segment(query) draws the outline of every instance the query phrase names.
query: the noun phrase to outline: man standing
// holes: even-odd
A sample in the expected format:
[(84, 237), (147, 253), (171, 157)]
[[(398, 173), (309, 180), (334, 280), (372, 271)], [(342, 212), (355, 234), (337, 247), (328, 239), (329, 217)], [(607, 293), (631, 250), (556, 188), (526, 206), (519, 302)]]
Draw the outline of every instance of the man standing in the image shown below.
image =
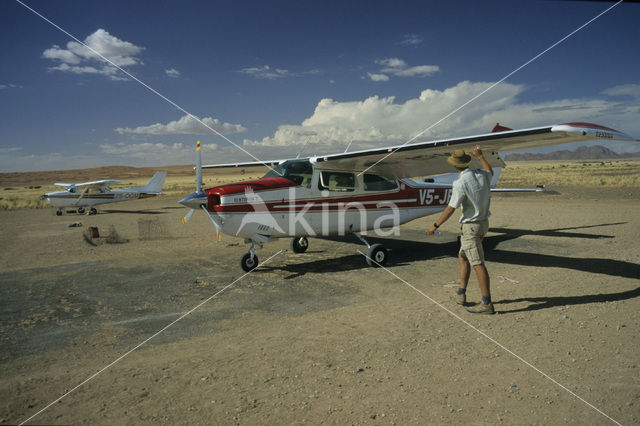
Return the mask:
[(472, 157), (460, 149), (454, 151), (447, 161), (457, 169), (460, 174), (457, 180), (453, 182), (452, 195), (449, 203), (437, 221), (425, 232), (429, 235), (433, 235), (436, 231), (453, 213), (457, 208), (462, 207), (462, 214), (460, 220), (462, 232), (461, 245), (458, 255), (460, 266), (460, 287), (457, 292), (457, 303), (462, 305), (466, 304), (466, 290), (472, 265), (477, 277), (482, 297), (482, 304), (466, 309), (472, 313), (491, 314), (495, 313), (490, 294), (490, 280), (484, 261), (484, 253), (482, 245), (482, 240), (488, 230), (488, 219), (490, 215), (490, 182), (493, 174), (493, 170), (484, 157), (480, 146), (476, 146), (472, 151), (482, 165), (482, 170), (470, 170), (468, 167)]

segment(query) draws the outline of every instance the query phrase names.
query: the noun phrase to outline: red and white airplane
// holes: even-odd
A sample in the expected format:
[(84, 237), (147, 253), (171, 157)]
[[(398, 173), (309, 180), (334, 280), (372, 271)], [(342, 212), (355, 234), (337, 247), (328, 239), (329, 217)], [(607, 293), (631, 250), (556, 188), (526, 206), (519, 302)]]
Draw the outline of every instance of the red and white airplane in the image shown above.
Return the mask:
[[(314, 157), (264, 162), (234, 163), (202, 166), (198, 141), (196, 164), (196, 192), (185, 197), (179, 202), (192, 209), (182, 221), (186, 223), (196, 209), (202, 209), (208, 216), (220, 240), (220, 233), (244, 238), (251, 248), (241, 259), (241, 267), (248, 272), (259, 264), (254, 249), (275, 238), (291, 237), (290, 248), (298, 254), (308, 249), (308, 237), (353, 234), (368, 246), (368, 265), (384, 265), (388, 258), (387, 250), (380, 244), (371, 245), (358, 233), (374, 230), (381, 236), (389, 236), (402, 224), (421, 217), (441, 212), (446, 207), (451, 195), (452, 182), (457, 175), (446, 160), (454, 149), (470, 151), (477, 145), (481, 145), (485, 157), (492, 167), (498, 168), (506, 166), (498, 152), (517, 150), (596, 139), (636, 141), (628, 135), (604, 126), (587, 123), (567, 123), (557, 125), (517, 130), (508, 129), (497, 124), (491, 133), (479, 135)], [(202, 169), (252, 168), (266, 166), (271, 168), (263, 178), (202, 189)], [(470, 168), (480, 167), (477, 159), (473, 158)], [(414, 180), (416, 176), (432, 178)]]

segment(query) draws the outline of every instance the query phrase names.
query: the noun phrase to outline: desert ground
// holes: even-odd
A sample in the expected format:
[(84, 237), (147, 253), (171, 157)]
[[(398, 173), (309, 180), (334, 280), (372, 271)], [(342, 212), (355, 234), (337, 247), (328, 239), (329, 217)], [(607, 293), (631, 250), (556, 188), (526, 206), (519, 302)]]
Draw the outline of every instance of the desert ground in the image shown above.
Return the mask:
[[(170, 190), (162, 197), (99, 207), (98, 215), (54, 214), (55, 208), (15, 208), (0, 211), (0, 424), (59, 424), (549, 424), (638, 424), (640, 420), (640, 317), (640, 186), (559, 185), (561, 195), (493, 194), (491, 228), (484, 243), (497, 315), (476, 317), (454, 302), (453, 296), (458, 284), (457, 225), (452, 217), (435, 237), (423, 234), (434, 218), (429, 216), (401, 226), (400, 234), (383, 239), (369, 233), (371, 242), (384, 242), (392, 253), (387, 269), (367, 267), (363, 259), (364, 246), (354, 237), (311, 239), (308, 253), (291, 253), (287, 239), (269, 243), (256, 253), (264, 264), (245, 276), (238, 265), (247, 248), (242, 241), (225, 235), (219, 243), (205, 215), (196, 213), (186, 226), (180, 222), (187, 210), (176, 202), (192, 183), (188, 169), (176, 174)], [(3, 188), (37, 186), (64, 179), (51, 176), (4, 176)], [(471, 302), (479, 302), (478, 284), (472, 276), (467, 295)], [(98, 227), (100, 238), (88, 238), (87, 227)], [(134, 179), (146, 180), (152, 172)]]

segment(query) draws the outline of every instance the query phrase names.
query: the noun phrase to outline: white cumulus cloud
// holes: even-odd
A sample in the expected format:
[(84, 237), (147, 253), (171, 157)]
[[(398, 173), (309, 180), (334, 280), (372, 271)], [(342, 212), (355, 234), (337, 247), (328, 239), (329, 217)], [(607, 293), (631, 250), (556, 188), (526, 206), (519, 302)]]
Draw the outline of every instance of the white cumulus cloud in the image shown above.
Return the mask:
[(181, 73), (177, 70), (172, 68), (170, 69), (166, 69), (165, 71), (165, 75), (172, 78), (176, 78), (180, 77)]
[(418, 35), (414, 34), (406, 34), (404, 38), (400, 43), (402, 45), (418, 45), (422, 43), (423, 41)]
[(498, 122), (512, 128), (523, 128), (577, 121), (591, 122), (612, 127), (633, 135), (640, 134), (640, 125), (636, 124), (640, 106), (606, 101), (601, 99), (560, 99), (534, 103), (522, 102), (520, 98), (528, 88), (522, 85), (503, 83), (490, 90), (448, 118), (442, 119), (461, 106), (490, 87), (494, 83), (465, 81), (444, 90), (425, 89), (416, 97), (398, 103), (394, 97), (381, 97), (375, 96), (359, 101), (341, 102), (326, 98), (319, 101), (313, 113), (298, 125), (281, 125), (274, 134), (259, 141), (244, 140), (246, 146), (275, 147), (274, 152), (284, 152), (285, 146), (290, 152), (298, 152), (303, 146), (306, 155), (342, 152), (352, 140), (350, 150), (403, 144), (417, 136), (416, 141), (424, 141), (486, 133)]
[(621, 85), (615, 86), (604, 91), (602, 93), (606, 95), (613, 96), (629, 96), (635, 98), (640, 98), (640, 84), (627, 84), (625, 85)]
[[(118, 75), (118, 70), (111, 64), (122, 67), (142, 64), (141, 60), (135, 56), (142, 52), (144, 48), (127, 41), (122, 40), (112, 35), (103, 29), (99, 29), (85, 38), (84, 45), (75, 41), (68, 42), (65, 48), (55, 45), (43, 52), (42, 57), (51, 60), (58, 61), (59, 65), (50, 67), (50, 70), (68, 72), (79, 74), (101, 74), (115, 80), (127, 79)], [(101, 58), (107, 58), (112, 64)]]
[(241, 73), (255, 78), (262, 79), (275, 79), (287, 77), (291, 75), (288, 70), (282, 69), (272, 69), (269, 65), (265, 65), (261, 67), (256, 67), (244, 68), (238, 71)]
[(403, 77), (428, 77), (440, 71), (439, 65), (421, 65), (409, 67), (407, 63), (403, 60), (398, 58), (385, 58), (376, 60), (375, 63), (384, 67), (375, 73), (367, 73), (370, 80), (379, 82), (382, 81), (388, 81), (390, 76)]
[(272, 80), (290, 77), (299, 77), (307, 75), (316, 75), (321, 73), (321, 71), (316, 69), (299, 72), (291, 72), (285, 69), (273, 68), (268, 65), (265, 65), (261, 67), (252, 67), (240, 69), (238, 72), (257, 79), (265, 79)]
[(212, 134), (211, 128), (222, 134), (233, 134), (246, 132), (248, 130), (241, 125), (228, 123), (209, 117), (205, 117), (199, 120), (190, 115), (186, 115), (178, 120), (172, 121), (166, 124), (159, 123), (133, 128), (116, 128), (115, 131), (121, 134), (142, 134), (159, 135), (182, 134), (188, 134), (201, 135)]
[(384, 74), (374, 73), (367, 73), (370, 80), (375, 81), (387, 81), (390, 79), (388, 75)]

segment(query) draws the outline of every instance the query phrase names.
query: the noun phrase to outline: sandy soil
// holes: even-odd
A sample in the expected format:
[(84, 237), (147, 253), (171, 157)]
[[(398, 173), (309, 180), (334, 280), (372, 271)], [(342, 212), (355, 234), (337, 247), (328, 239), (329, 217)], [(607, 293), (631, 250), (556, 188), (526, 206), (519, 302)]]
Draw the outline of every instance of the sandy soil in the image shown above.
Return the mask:
[[(475, 317), (453, 302), (457, 273), (455, 220), (443, 225), (441, 235), (427, 237), (423, 232), (434, 218), (425, 218), (402, 226), (401, 235), (383, 240), (393, 253), (389, 271), (365, 266), (362, 245), (354, 238), (339, 240), (313, 239), (307, 254), (293, 254), (284, 240), (269, 244), (257, 253), (261, 260), (276, 256), (244, 278), (237, 262), (246, 249), (241, 241), (226, 236), (218, 244), (205, 216), (196, 214), (187, 226), (179, 222), (186, 209), (176, 204), (177, 196), (137, 201), (103, 208), (97, 216), (54, 215), (54, 209), (0, 212), (1, 253), (0, 258), (0, 423), (21, 423), (67, 392), (72, 392), (30, 421), (39, 424), (428, 424), (605, 424), (609, 423), (636, 424), (640, 421), (640, 318), (639, 206), (638, 192), (585, 192), (575, 189), (558, 196), (494, 195), (490, 235), (484, 240), (497, 315)], [(203, 302), (197, 309), (132, 352), (133, 348)], [(101, 237), (89, 240), (85, 234), (88, 225), (98, 227)], [(480, 299), (474, 277), (467, 296), (472, 302)]]

